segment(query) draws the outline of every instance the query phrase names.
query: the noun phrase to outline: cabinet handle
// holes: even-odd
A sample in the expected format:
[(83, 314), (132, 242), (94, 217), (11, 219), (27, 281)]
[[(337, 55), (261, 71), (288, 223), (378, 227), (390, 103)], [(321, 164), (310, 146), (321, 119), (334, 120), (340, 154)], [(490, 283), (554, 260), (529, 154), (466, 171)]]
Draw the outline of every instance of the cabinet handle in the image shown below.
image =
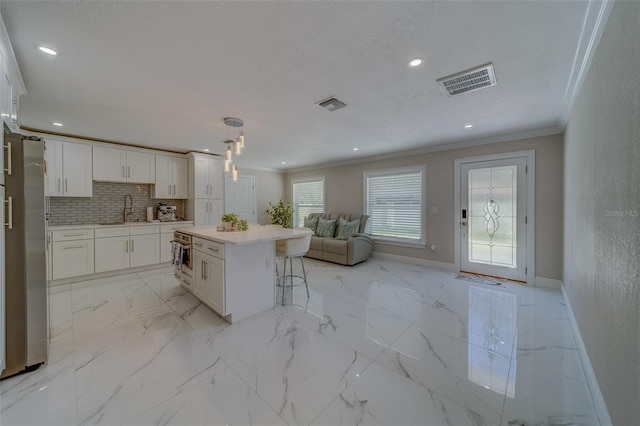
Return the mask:
[(125, 167), (123, 164), (122, 169), (122, 175), (124, 179), (125, 176)]
[(61, 193), (61, 178), (58, 178), (58, 193)]
[(169, 185), (169, 189), (168, 192), (170, 196), (171, 194), (171, 185)]
[(129, 240), (125, 241), (125, 252), (128, 253), (129, 251), (128, 249), (129, 245), (129, 241), (127, 241)]
[(65, 193), (68, 193), (68, 180), (69, 179), (65, 178)]
[(202, 247), (202, 244), (200, 243), (195, 243), (193, 244), (199, 247)]
[(67, 237), (82, 236), (86, 235), (83, 233), (79, 233), (77, 234), (65, 234), (62, 236)]
[(129, 178), (131, 177), (130, 170), (130, 166), (127, 166), (127, 177)]
[(4, 225), (8, 227), (9, 231), (13, 229), (13, 211), (12, 213), (13, 207), (12, 196), (9, 196), (4, 202), (8, 207), (8, 222), (4, 224)]
[(205, 280), (204, 279), (204, 262), (205, 261), (201, 260), (201, 279)]
[(185, 279), (182, 279), (182, 282), (186, 284), (188, 286), (190, 286), (190, 282)]
[(131, 251), (133, 254), (134, 250), (134, 240), (131, 240)]
[(12, 147), (10, 142), (6, 142), (8, 143), (3, 147), (7, 149), (7, 168), (3, 169), (7, 172), (7, 175), (12, 175)]
[(76, 249), (83, 248), (85, 247), (81, 245), (79, 246), (75, 246), (63, 247), (63, 250), (72, 249)]
[(176, 193), (176, 185), (173, 185), (173, 194), (175, 197)]
[(208, 250), (212, 251), (217, 253), (219, 250), (220, 249), (209, 247), (208, 246)]
[(206, 270), (208, 263), (205, 261), (203, 261), (203, 278), (205, 281), (209, 278), (208, 277), (206, 273)]

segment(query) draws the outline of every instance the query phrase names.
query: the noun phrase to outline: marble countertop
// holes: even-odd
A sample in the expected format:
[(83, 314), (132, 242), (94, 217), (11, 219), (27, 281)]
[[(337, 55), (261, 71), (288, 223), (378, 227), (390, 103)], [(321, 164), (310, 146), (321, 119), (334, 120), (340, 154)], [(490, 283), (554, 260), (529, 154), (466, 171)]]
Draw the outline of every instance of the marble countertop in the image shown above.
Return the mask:
[(300, 238), (311, 233), (311, 230), (302, 228), (290, 229), (285, 229), (278, 227), (254, 225), (252, 223), (247, 231), (218, 232), (216, 226), (198, 226), (180, 230), (185, 233), (197, 237), (225, 244), (242, 245), (265, 241), (271, 241), (294, 238)]
[(94, 224), (72, 225), (60, 225), (50, 226), (47, 228), (49, 231), (70, 230), (103, 228), (107, 227), (142, 226), (163, 225), (182, 226), (192, 226), (194, 221), (167, 221), (165, 222), (128, 222), (124, 223), (102, 224)]

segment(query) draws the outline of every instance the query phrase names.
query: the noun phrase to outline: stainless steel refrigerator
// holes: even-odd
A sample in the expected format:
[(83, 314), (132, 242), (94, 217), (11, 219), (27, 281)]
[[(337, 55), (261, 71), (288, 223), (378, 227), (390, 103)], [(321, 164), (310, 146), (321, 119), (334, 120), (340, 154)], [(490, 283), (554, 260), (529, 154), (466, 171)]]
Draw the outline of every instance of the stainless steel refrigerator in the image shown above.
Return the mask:
[(4, 226), (5, 236), (5, 344), (6, 366), (0, 378), (35, 369), (47, 359), (48, 347), (48, 315), (46, 269), (45, 166), (44, 143), (42, 139), (14, 134), (4, 134), (5, 155), (4, 168), (5, 192), (4, 196), (5, 212)]

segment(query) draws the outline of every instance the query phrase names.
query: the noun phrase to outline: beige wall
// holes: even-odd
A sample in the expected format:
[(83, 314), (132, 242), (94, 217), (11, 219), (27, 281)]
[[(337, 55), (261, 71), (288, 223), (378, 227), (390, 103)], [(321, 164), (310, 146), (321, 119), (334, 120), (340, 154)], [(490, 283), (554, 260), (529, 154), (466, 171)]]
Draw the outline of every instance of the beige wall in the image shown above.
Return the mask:
[(259, 224), (266, 224), (270, 223), (266, 210), (270, 201), (274, 203), (280, 199), (285, 197), (285, 174), (278, 172), (256, 170), (242, 169), (241, 174), (246, 175), (255, 176), (255, 192), (257, 208), (257, 219)]
[[(422, 164), (427, 166), (427, 246), (436, 245), (437, 251), (377, 244), (374, 251), (454, 264), (454, 160), (460, 158), (534, 149), (536, 154), (536, 275), (560, 280), (562, 272), (562, 184), (563, 148), (561, 135), (549, 136), (456, 149), (384, 160), (380, 160), (287, 174), (287, 198), (291, 198), (291, 178), (324, 175), (326, 195), (325, 208), (326, 212), (363, 212), (363, 171)], [(438, 207), (438, 214), (431, 213), (431, 207)]]
[(640, 189), (640, 53), (640, 3), (616, 1), (565, 133), (565, 240), (563, 281), (582, 337), (614, 425), (640, 425), (640, 419), (640, 266)]

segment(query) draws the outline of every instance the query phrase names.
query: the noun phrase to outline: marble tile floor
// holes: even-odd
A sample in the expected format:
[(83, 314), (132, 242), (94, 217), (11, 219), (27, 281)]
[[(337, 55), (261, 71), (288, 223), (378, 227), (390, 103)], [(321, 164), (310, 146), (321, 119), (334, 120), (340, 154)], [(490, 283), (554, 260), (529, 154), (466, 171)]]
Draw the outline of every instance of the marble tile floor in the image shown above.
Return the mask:
[(561, 293), (509, 283), (500, 287), (457, 279), (454, 273), (391, 261), (372, 259), (351, 268), (306, 259), (311, 297), (307, 299), (304, 286), (285, 293), (286, 304), (230, 325), (180, 287), (168, 268), (50, 288), (51, 344), (49, 362), (35, 372), (0, 381), (0, 425), (283, 425), (599, 425)]

